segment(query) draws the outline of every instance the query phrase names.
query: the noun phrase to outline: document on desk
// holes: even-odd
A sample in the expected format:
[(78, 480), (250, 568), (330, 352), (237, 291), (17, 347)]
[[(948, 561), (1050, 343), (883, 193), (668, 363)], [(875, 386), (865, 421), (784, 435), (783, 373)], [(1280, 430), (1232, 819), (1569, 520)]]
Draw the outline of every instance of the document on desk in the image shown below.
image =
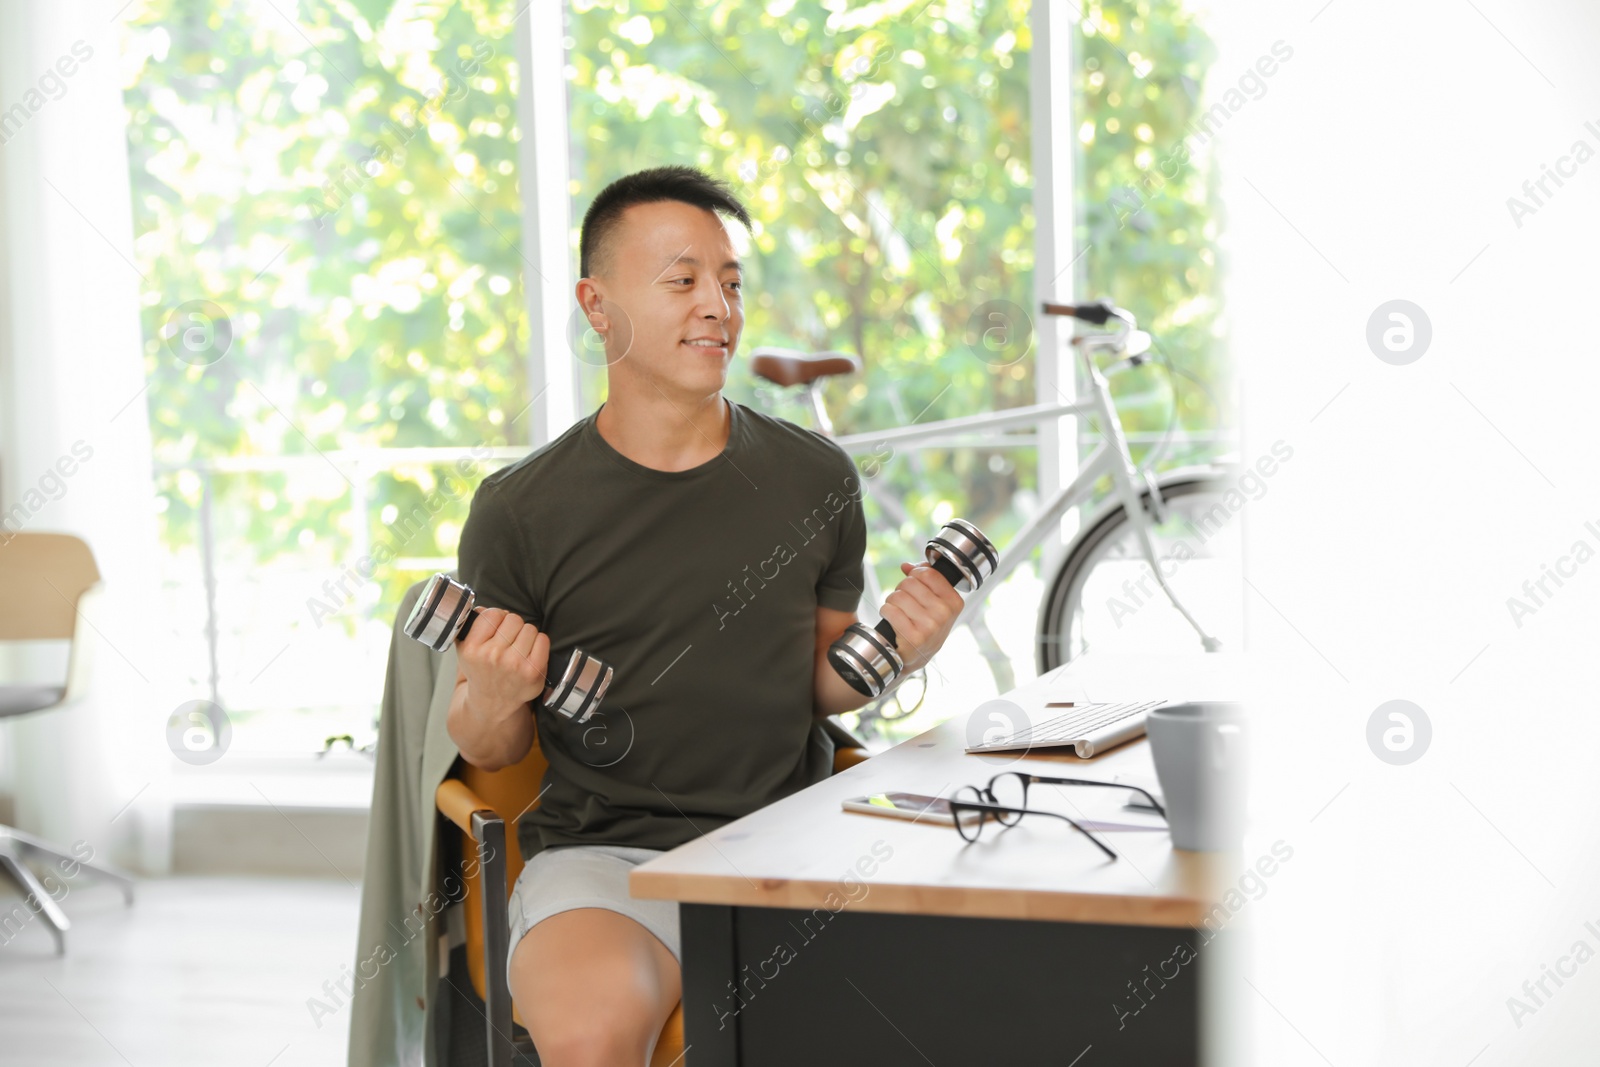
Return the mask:
[(1164, 823), (1136, 824), (1121, 822), (1075, 819), (1078, 824), (1086, 830), (1093, 832), (1164, 832), (1168, 830), (1168, 826)]

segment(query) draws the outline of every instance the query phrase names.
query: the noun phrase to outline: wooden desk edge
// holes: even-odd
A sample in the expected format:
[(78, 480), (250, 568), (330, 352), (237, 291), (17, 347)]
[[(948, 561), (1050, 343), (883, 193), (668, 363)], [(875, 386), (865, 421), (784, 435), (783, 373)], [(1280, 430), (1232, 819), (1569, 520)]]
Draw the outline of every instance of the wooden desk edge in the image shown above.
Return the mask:
[(938, 885), (861, 882), (868, 892), (852, 902), (838, 882), (778, 879), (734, 880), (725, 875), (673, 873), (636, 869), (629, 876), (630, 895), (643, 898), (675, 900), (681, 902), (809, 910), (820, 907), (834, 913), (846, 909), (867, 912), (1054, 921), (1154, 927), (1195, 928), (1211, 913), (1213, 905), (1200, 900), (1177, 897), (1140, 897), (1031, 890), (979, 889)]

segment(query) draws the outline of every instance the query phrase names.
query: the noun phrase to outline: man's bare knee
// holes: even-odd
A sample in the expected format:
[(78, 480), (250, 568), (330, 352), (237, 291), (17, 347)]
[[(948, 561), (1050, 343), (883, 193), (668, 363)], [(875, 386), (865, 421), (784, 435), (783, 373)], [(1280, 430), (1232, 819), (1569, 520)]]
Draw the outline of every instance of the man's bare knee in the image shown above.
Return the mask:
[(588, 1064), (644, 1063), (666, 1018), (679, 998), (681, 985), (675, 959), (648, 930), (629, 918), (604, 909), (581, 908), (557, 914), (536, 925), (513, 950), (511, 969), (513, 999), (546, 1067), (583, 1067)]
[(644, 1066), (653, 1046), (650, 1038), (638, 1033), (626, 1033), (602, 1021), (569, 1019), (563, 1023), (557, 1032), (532, 1035), (543, 1067), (616, 1067), (623, 1064)]
[(614, 1067), (619, 1064), (645, 1065), (660, 1029), (659, 1008), (651, 999), (630, 988), (609, 988), (580, 981), (575, 988), (576, 995), (540, 1007), (532, 1006), (521, 1012), (544, 1067)]

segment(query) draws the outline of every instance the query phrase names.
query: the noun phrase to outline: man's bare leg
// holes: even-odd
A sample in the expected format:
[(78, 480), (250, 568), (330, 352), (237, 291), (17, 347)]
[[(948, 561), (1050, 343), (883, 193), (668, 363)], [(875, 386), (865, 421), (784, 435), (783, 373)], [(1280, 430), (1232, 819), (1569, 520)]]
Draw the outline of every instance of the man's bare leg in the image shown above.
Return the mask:
[(678, 962), (662, 942), (635, 920), (603, 908), (580, 908), (559, 913), (536, 924), (513, 950), (510, 975), (513, 1000), (532, 1037), (544, 1067), (615, 1067), (620, 1064), (646, 1065), (665, 1021), (681, 998), (681, 976)]

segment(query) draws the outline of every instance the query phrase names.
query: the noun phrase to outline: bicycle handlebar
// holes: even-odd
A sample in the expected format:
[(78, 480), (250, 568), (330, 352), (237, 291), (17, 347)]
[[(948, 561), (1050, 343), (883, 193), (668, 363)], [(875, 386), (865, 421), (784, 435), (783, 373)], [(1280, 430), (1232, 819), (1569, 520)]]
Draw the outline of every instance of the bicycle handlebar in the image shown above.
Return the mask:
[(1089, 304), (1079, 305), (1070, 305), (1047, 302), (1043, 303), (1044, 314), (1068, 316), (1095, 325), (1103, 325), (1113, 318), (1125, 321), (1133, 325), (1131, 315), (1117, 308), (1108, 301), (1103, 299)]

